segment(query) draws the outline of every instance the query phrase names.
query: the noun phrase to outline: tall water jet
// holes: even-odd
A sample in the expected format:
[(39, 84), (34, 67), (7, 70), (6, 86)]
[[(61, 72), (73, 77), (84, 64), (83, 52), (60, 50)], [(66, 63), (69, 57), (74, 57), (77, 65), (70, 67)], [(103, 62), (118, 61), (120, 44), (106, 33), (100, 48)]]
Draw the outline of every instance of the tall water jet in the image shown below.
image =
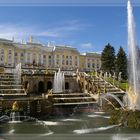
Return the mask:
[(129, 70), (129, 83), (130, 87), (128, 93), (128, 105), (129, 109), (134, 109), (132, 110), (138, 109), (139, 111), (140, 107), (140, 88), (139, 90), (140, 84), (140, 71), (139, 73), (140, 69), (139, 63), (138, 60), (139, 62), (138, 48), (136, 43), (135, 26), (134, 18), (133, 14), (133, 10), (130, 0), (128, 0), (127, 6), (128, 18), (128, 44), (129, 54), (129, 58), (128, 62), (129, 62), (128, 66)]
[[(19, 84), (21, 81), (21, 63), (19, 63), (16, 67), (14, 71), (15, 76), (18, 78)], [(15, 79), (16, 79), (16, 78), (15, 77)]]
[(57, 73), (55, 71), (54, 80), (53, 89), (53, 93), (62, 93), (63, 92), (65, 87), (64, 86), (65, 82), (64, 78), (65, 80), (64, 75), (64, 73), (60, 71), (60, 68)]
[(16, 123), (20, 122), (20, 117), (19, 112), (11, 112), (10, 115), (10, 123)]

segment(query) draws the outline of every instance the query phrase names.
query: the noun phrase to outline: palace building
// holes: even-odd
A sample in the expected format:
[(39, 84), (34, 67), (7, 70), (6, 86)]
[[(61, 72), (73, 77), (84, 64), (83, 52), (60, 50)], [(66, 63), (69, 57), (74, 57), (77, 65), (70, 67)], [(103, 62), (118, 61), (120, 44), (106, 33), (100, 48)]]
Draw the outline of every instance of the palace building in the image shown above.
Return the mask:
[(88, 71), (99, 70), (101, 67), (101, 55), (97, 53), (85, 53), (81, 54), (77, 49), (70, 46), (58, 45), (55, 46), (48, 43), (48, 45), (45, 45), (38, 43), (33, 42), (32, 38), (30, 38), (30, 41), (26, 43), (18, 43), (14, 41), (5, 39), (0, 39), (0, 67), (10, 68), (14, 68), (17, 64), (21, 63), (23, 69), (36, 68), (49, 69), (60, 68), (63, 70), (74, 70), (78, 69), (81, 71)]

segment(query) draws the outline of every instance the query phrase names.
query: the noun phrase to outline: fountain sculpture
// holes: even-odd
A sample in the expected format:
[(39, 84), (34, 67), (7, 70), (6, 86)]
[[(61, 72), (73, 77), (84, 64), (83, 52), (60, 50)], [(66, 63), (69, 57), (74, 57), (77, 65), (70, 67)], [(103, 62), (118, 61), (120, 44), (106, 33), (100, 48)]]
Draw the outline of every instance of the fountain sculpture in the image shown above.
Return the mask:
[(137, 47), (135, 33), (135, 24), (133, 14), (133, 8), (132, 8), (130, 0), (128, 0), (127, 8), (128, 16), (128, 40), (129, 56), (129, 83), (130, 87), (128, 93), (128, 108), (133, 110), (137, 109), (138, 111), (140, 108), (140, 88), (139, 90), (140, 82), (140, 72), (139, 57), (138, 50), (139, 48)]
[(20, 116), (18, 111), (19, 109), (17, 101), (15, 101), (12, 106), (12, 112), (10, 114), (10, 119), (11, 121), (9, 122), (14, 123), (20, 122)]
[(64, 88), (65, 82), (64, 78), (65, 79), (64, 77), (64, 73), (60, 71), (60, 68), (57, 73), (55, 71), (54, 79), (53, 92), (54, 93), (60, 93), (64, 92), (65, 86)]

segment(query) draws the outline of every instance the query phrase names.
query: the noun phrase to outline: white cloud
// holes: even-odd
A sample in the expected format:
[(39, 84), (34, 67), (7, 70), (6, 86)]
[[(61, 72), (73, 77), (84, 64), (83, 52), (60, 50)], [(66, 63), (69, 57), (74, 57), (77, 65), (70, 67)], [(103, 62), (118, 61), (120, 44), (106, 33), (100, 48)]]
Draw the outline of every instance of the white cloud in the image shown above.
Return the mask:
[(92, 43), (84, 43), (80, 45), (82, 47), (80, 48), (87, 49), (93, 49), (93, 47)]
[(15, 24), (0, 24), (0, 38), (12, 39), (13, 37), (17, 40), (25, 39), (28, 37), (26, 36), (32, 35), (29, 33), (32, 33), (32, 30), (29, 28), (25, 26), (15, 25), (17, 24), (13, 25)]
[(0, 27), (0, 38), (4, 38), (11, 39), (13, 37), (14, 37), (18, 40), (19, 39), (25, 39), (29, 36), (31, 35), (36, 36), (52, 37), (59, 37), (60, 35), (60, 34), (54, 31), (45, 30), (37, 28), (38, 27), (28, 26), (22, 25), (6, 24), (1, 24)]
[(50, 37), (60, 37), (61, 35), (59, 33), (51, 31), (37, 31), (39, 32), (35, 32), (31, 35), (39, 36)]
[(41, 37), (52, 37), (56, 38), (68, 36), (71, 34), (69, 33), (74, 33), (82, 29), (81, 24), (77, 21), (79, 20), (72, 20), (70, 21), (64, 22), (59, 25), (59, 24), (56, 26), (51, 26), (43, 28), (42, 28), (38, 26), (29, 25), (13, 24), (0, 24), (0, 38), (3, 38), (12, 39), (13, 36), (16, 40), (26, 39), (31, 35)]
[(95, 48), (93, 44), (90, 42), (86, 42), (88, 43), (84, 43), (80, 44), (80, 48), (81, 52), (94, 52)]

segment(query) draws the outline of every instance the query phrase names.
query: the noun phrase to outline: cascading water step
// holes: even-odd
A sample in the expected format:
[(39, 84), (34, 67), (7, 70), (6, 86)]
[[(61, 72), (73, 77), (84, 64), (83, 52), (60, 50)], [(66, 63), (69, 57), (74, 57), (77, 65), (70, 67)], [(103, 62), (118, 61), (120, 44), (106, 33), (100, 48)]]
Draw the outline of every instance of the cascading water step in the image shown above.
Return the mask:
[(65, 103), (55, 103), (52, 105), (57, 106), (61, 106), (66, 105), (64, 106), (69, 105), (81, 105), (88, 104), (86, 105), (90, 104), (94, 104), (98, 102), (93, 101), (91, 102), (77, 102)]
[(64, 94), (66, 93), (62, 94), (62, 93), (60, 94), (53, 94), (53, 100), (54, 106), (59, 105), (59, 106), (62, 105), (76, 105), (81, 104), (79, 105), (84, 104), (95, 103), (95, 101), (89, 94), (83, 93), (74, 93)]
[(27, 95), (24, 89), (23, 88), (21, 81), (21, 63), (17, 65), (15, 69), (14, 68), (12, 73), (0, 73), (0, 95), (5, 96), (14, 96)]
[(15, 80), (15, 81), (20, 79), (18, 78), (0, 78), (0, 81), (11, 81)]
[(2, 90), (3, 89), (11, 90), (12, 89), (23, 89), (22, 86), (23, 85), (0, 85), (0, 89)]
[(38, 100), (37, 105), (37, 111), (38, 113), (41, 112), (41, 104)]
[(53, 94), (53, 97), (69, 97), (73, 96), (71, 97), (78, 96), (90, 96), (88, 94), (84, 93), (70, 93), (64, 94), (66, 93), (62, 94), (63, 93), (59, 94)]
[(66, 100), (70, 99), (70, 100), (83, 99), (92, 99), (92, 97), (71, 97), (63, 98), (59, 97), (61, 98), (52, 98), (55, 100)]
[(16, 85), (20, 84), (20, 81), (0, 81), (0, 85), (7, 85), (11, 86), (12, 85)]

